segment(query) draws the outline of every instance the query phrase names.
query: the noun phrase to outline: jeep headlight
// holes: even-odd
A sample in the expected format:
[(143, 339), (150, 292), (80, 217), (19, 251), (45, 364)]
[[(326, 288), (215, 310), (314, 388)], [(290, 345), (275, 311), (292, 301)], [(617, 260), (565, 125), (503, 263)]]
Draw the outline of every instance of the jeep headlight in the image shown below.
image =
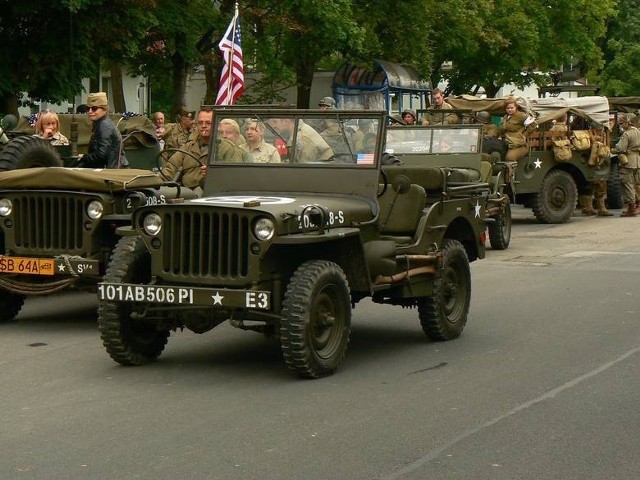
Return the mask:
[(160, 215), (154, 213), (150, 213), (144, 217), (142, 222), (144, 231), (149, 235), (153, 236), (157, 235), (160, 231), (162, 226), (162, 221)]
[(102, 217), (104, 210), (104, 206), (100, 201), (96, 200), (92, 200), (87, 206), (86, 212), (88, 217), (93, 220), (96, 220)]
[(3, 198), (1, 199), (0, 200), (0, 216), (5, 217), (9, 216), (11, 214), (12, 210), (12, 201), (7, 198)]
[(262, 217), (256, 220), (254, 224), (254, 234), (257, 239), (261, 241), (265, 241), (270, 239), (274, 236), (275, 227), (273, 222), (270, 218)]

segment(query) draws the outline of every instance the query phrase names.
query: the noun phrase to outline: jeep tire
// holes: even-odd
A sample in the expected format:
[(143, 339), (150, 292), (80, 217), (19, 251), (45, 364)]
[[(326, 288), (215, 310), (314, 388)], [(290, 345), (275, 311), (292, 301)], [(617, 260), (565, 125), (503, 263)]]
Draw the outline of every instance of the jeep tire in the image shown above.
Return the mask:
[(6, 323), (14, 320), (20, 311), (24, 303), (25, 297), (22, 295), (6, 291), (2, 291), (0, 294), (0, 323)]
[(511, 205), (508, 196), (505, 195), (503, 201), (504, 203), (503, 208), (503, 212), (498, 215), (493, 222), (488, 224), (488, 230), (491, 247), (495, 250), (502, 250), (507, 249), (510, 243), (512, 222), (511, 209)]
[(295, 271), (285, 292), (280, 327), (280, 343), (284, 359), (288, 368), (302, 377), (317, 378), (332, 374), (339, 366), (345, 355), (349, 339), (351, 326), (351, 307), (349, 287), (342, 269), (335, 263), (324, 260), (312, 260), (304, 263)]
[(555, 224), (566, 223), (571, 217), (576, 205), (577, 199), (577, 188), (573, 179), (569, 173), (561, 170), (551, 170), (544, 178), (541, 183), (540, 190), (535, 196), (532, 207), (533, 213), (540, 223)]
[[(139, 313), (141, 307), (136, 303), (101, 300), (98, 306), (98, 327), (103, 344), (112, 359), (123, 365), (141, 365), (155, 361), (164, 349), (170, 334), (169, 330), (160, 330), (153, 325), (132, 317), (134, 313)], [(150, 257), (142, 241), (136, 237), (123, 237), (118, 241), (103, 280), (109, 283), (134, 283), (147, 284), (150, 279)]]
[(418, 298), (418, 310), (420, 323), (425, 334), (431, 339), (437, 341), (444, 341), (457, 338), (462, 332), (466, 324), (471, 301), (471, 277), (468, 256), (462, 244), (458, 240), (448, 239), (443, 242), (443, 268), (435, 276), (433, 282), (433, 296)]
[(609, 178), (607, 182), (607, 197), (606, 204), (609, 209), (619, 209), (624, 207), (624, 203), (622, 199), (622, 188), (620, 180), (620, 165), (618, 160), (611, 160)]
[(64, 166), (60, 156), (50, 142), (35, 136), (29, 135), (14, 137), (0, 152), (0, 171), (12, 170), (22, 168), (49, 167)]

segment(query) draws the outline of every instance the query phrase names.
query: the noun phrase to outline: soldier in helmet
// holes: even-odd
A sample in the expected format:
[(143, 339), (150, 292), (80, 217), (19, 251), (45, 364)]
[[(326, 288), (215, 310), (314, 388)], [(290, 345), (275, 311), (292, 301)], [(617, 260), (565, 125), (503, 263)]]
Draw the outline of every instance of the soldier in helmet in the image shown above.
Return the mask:
[(417, 120), (417, 118), (415, 110), (411, 108), (407, 108), (403, 110), (402, 114), (402, 118), (404, 122), (405, 125), (415, 125)]
[(321, 99), (318, 105), (318, 107), (322, 110), (326, 110), (328, 109), (333, 110), (337, 109), (336, 104), (336, 102), (334, 98), (329, 96), (326, 96)]
[(481, 111), (476, 114), (476, 119), (482, 126), (482, 137), (500, 138), (500, 129), (491, 120), (491, 114), (486, 111)]

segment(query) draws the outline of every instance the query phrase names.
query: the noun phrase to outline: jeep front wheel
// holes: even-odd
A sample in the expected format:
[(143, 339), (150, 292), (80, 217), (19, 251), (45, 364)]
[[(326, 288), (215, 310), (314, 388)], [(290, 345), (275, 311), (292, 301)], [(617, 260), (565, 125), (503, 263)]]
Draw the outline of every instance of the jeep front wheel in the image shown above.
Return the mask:
[[(170, 333), (168, 330), (162, 330), (135, 317), (143, 311), (143, 306), (133, 302), (123, 302), (100, 300), (98, 308), (98, 327), (103, 344), (112, 359), (123, 365), (141, 365), (155, 361), (164, 349)], [(108, 283), (132, 283), (147, 284), (150, 279), (150, 258), (142, 241), (136, 237), (122, 237), (115, 247), (111, 261), (104, 277), (104, 281)]]
[(495, 250), (502, 250), (507, 249), (510, 243), (512, 219), (511, 214), (511, 206), (508, 198), (505, 194), (503, 201), (503, 211), (497, 216), (496, 216), (494, 221), (488, 224), (488, 230), (491, 247)]
[(332, 374), (338, 367), (345, 355), (350, 334), (351, 310), (349, 287), (342, 269), (335, 263), (323, 260), (311, 260), (301, 265), (292, 276), (284, 296), (282, 315), (280, 326), (280, 343), (286, 365), (292, 371), (306, 378), (317, 378)]
[(432, 297), (425, 297), (418, 299), (418, 309), (420, 322), (423, 330), (430, 339), (438, 341), (450, 340), (458, 337), (462, 332), (466, 324), (470, 305), (471, 291), (471, 278), (468, 257), (462, 244), (456, 240), (445, 240), (443, 248), (443, 269), (434, 277), (433, 292)]
[(25, 296), (5, 291), (0, 294), (0, 323), (4, 323), (13, 321), (20, 311), (24, 303)]
[(536, 195), (533, 204), (533, 213), (540, 223), (556, 224), (565, 223), (570, 219), (575, 207), (577, 199), (577, 187), (571, 175), (564, 171), (560, 170), (553, 170), (548, 173), (542, 181), (540, 189)]

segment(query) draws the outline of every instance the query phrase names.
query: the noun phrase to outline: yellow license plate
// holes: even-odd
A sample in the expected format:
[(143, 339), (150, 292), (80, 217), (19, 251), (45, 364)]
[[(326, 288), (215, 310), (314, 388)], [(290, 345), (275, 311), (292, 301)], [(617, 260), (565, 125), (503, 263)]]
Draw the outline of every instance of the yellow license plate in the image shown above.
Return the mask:
[(0, 256), (0, 273), (30, 274), (35, 275), (54, 275), (55, 271), (55, 264), (54, 259), (48, 258), (9, 257), (5, 256)]

